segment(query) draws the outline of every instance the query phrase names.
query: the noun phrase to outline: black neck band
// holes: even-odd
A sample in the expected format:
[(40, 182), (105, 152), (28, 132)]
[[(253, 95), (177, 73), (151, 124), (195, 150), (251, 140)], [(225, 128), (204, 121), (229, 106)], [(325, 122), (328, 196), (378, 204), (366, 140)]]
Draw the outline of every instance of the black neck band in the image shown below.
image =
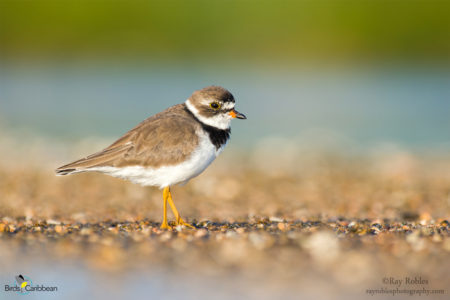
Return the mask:
[(199, 122), (203, 129), (204, 130), (208, 133), (209, 138), (211, 142), (216, 148), (217, 150), (219, 149), (224, 145), (225, 145), (229, 138), (230, 138), (231, 130), (230, 128), (224, 129), (220, 129), (216, 127), (208, 125), (202, 122), (190, 111), (186, 105), (185, 106), (185, 110), (198, 122)]

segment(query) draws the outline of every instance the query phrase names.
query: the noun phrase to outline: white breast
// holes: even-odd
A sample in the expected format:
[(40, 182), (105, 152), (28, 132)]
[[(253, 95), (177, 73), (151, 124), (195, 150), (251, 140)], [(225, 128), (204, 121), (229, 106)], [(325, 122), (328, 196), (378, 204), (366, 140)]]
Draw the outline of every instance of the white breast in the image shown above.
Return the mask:
[(88, 171), (98, 171), (114, 177), (125, 179), (137, 184), (145, 186), (158, 186), (161, 188), (181, 183), (182, 184), (197, 176), (206, 169), (221, 152), (226, 144), (217, 150), (215, 146), (211, 142), (207, 134), (203, 130), (198, 132), (199, 138), (199, 145), (188, 158), (188, 159), (178, 165), (164, 166), (157, 168), (148, 168), (140, 166), (132, 166), (120, 168), (112, 167), (97, 167), (89, 169)]

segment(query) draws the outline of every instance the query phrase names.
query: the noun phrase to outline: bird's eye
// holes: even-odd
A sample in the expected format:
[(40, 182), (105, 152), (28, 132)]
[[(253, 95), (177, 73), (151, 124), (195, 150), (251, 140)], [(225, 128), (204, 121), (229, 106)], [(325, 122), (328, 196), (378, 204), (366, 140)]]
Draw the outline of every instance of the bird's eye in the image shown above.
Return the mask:
[(217, 110), (218, 109), (220, 109), (221, 105), (219, 104), (220, 103), (214, 102), (210, 104), (210, 107)]

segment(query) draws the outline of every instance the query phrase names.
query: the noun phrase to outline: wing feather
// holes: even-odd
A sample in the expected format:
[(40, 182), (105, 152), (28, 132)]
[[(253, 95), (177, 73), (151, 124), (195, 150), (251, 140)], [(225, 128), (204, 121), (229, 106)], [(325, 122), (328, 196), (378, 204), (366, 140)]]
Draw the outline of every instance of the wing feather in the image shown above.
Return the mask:
[(58, 168), (55, 172), (59, 175), (64, 175), (79, 172), (88, 171), (92, 168), (105, 166), (116, 167), (137, 166), (135, 165), (154, 168), (164, 165), (171, 165), (176, 164), (182, 161), (194, 151), (198, 144), (198, 140), (197, 131), (200, 127), (199, 123), (186, 112), (185, 104), (181, 104), (172, 107), (147, 119), (131, 130), (108, 147), (101, 151), (84, 158)]

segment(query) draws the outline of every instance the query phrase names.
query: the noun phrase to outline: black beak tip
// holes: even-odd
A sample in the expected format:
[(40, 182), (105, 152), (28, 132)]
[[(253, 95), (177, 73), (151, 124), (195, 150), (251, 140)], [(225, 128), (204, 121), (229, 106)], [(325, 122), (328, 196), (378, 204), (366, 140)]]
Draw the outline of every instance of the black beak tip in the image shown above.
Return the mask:
[(240, 113), (235, 116), (239, 119), (247, 119), (247, 118), (244, 114)]

